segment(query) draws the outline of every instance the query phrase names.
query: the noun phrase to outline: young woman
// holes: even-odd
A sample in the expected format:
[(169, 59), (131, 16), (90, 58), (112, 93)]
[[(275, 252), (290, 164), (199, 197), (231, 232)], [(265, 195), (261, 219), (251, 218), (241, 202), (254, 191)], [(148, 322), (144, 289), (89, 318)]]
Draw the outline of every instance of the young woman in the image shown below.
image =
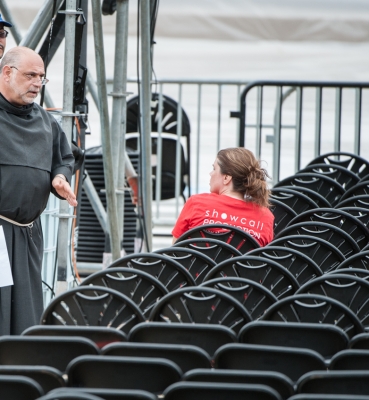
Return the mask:
[(210, 193), (199, 194), (191, 196), (184, 205), (172, 232), (174, 242), (184, 233), (194, 227), (207, 224), (221, 224), (235, 226), (249, 233), (263, 246), (269, 243), (273, 238), (273, 232), (274, 216), (269, 209), (269, 189), (266, 180), (268, 176), (266, 170), (262, 168), (252, 152), (244, 148), (228, 148), (219, 151), (213, 165), (213, 169), (210, 173)]

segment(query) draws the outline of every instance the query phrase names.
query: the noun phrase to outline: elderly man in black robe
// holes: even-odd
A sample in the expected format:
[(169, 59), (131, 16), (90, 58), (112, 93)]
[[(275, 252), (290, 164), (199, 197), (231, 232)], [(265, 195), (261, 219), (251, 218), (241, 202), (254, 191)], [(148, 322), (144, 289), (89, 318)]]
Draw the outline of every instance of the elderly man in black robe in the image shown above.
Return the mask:
[(62, 199), (66, 199), (71, 206), (77, 206), (76, 197), (69, 184), (72, 176), (74, 160), (67, 138), (54, 118), (34, 101), (43, 85), (46, 83), (43, 59), (31, 49), (23, 47), (15, 47), (7, 52), (0, 63), (0, 223), (4, 233), (14, 285), (0, 287), (0, 335), (13, 334), (21, 334), (26, 328), (39, 323), (43, 308), (43, 301), (41, 271), (43, 255), (43, 237), (40, 216), (47, 204), (50, 192)]

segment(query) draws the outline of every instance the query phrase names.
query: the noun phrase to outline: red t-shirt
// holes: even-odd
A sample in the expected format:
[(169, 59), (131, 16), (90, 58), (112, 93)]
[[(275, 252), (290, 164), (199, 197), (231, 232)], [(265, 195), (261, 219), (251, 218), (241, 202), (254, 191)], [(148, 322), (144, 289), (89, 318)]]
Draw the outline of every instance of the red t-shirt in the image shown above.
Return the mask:
[(172, 235), (176, 238), (180, 237), (184, 233), (193, 228), (201, 225), (212, 224), (223, 224), (237, 227), (249, 233), (263, 246), (269, 243), (274, 237), (273, 229), (274, 219), (274, 215), (268, 208), (259, 206), (254, 203), (230, 197), (226, 195), (220, 195), (213, 193), (199, 194), (191, 196), (186, 202), (172, 231)]

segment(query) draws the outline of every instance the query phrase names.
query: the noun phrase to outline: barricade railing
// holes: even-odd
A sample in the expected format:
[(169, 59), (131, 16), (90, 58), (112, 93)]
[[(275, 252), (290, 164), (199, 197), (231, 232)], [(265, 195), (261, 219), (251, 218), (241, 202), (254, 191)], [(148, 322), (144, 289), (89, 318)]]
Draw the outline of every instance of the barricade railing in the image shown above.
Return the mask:
[(340, 151), (350, 152), (368, 158), (369, 154), (369, 115), (363, 111), (368, 110), (369, 102), (369, 83), (353, 82), (271, 81), (256, 81), (247, 85), (241, 94), (239, 111), (232, 114), (240, 119), (238, 145), (249, 148), (254, 151), (257, 157), (267, 162), (267, 169), (271, 172), (273, 184), (285, 177), (294, 173), (309, 161), (321, 154)]

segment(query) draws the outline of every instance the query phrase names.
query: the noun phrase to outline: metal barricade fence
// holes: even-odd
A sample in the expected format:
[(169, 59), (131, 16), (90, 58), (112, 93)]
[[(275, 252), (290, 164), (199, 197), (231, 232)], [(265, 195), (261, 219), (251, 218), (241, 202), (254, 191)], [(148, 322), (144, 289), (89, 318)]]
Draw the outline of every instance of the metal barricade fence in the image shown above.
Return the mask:
[(369, 159), (369, 113), (369, 83), (350, 82), (257, 81), (249, 84), (242, 92), (240, 101), (241, 105), (239, 113), (233, 115), (240, 118), (239, 146), (244, 146), (255, 152), (257, 157), (267, 162), (267, 169), (271, 174), (273, 183), (293, 174), (319, 155), (331, 152), (346, 151)]

